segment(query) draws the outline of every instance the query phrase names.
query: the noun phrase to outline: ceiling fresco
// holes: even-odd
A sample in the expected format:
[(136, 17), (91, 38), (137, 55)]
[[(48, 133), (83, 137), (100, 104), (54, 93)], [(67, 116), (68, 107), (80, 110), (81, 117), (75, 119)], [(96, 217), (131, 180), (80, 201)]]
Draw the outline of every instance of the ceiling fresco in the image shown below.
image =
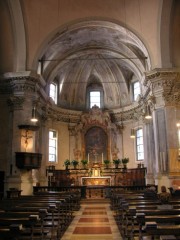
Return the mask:
[(104, 92), (104, 108), (109, 109), (118, 108), (123, 106), (127, 106), (131, 104), (130, 91), (130, 87), (131, 81), (137, 80), (142, 81), (144, 76), (144, 72), (150, 69), (150, 59), (147, 51), (141, 40), (133, 33), (126, 28), (115, 23), (104, 21), (84, 21), (86, 22), (76, 23), (58, 32), (52, 37), (42, 55), (41, 62), (43, 65), (43, 75), (47, 83), (54, 81), (58, 82), (60, 88), (59, 101), (61, 107), (80, 110), (85, 109), (86, 95), (86, 89), (89, 83), (91, 83), (91, 79), (96, 79), (96, 81), (102, 85)]

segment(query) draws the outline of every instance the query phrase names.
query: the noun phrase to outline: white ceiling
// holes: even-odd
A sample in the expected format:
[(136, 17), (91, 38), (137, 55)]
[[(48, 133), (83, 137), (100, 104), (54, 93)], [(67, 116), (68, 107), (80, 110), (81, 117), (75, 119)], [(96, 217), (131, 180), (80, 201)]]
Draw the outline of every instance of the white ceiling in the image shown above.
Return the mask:
[(129, 96), (130, 88), (130, 82), (137, 79), (141, 82), (144, 75), (144, 72), (150, 69), (150, 61), (147, 50), (144, 45), (138, 37), (127, 29), (114, 23), (103, 21), (84, 21), (86, 22), (77, 23), (56, 33), (49, 43), (42, 57), (43, 63), (43, 75), (47, 82), (50, 83), (56, 79), (62, 87), (59, 98), (60, 106), (78, 110), (86, 108), (85, 107), (86, 86), (93, 80), (102, 84), (104, 91), (104, 96), (105, 108), (108, 109), (118, 108), (122, 106), (126, 106), (131, 104), (131, 100)]

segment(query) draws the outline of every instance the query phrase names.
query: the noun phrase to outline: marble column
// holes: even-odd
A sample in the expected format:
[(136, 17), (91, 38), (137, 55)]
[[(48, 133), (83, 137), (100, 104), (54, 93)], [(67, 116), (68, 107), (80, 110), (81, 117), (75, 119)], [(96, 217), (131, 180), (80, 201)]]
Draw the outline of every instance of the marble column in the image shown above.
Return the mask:
[(147, 168), (146, 180), (146, 184), (155, 184), (155, 175), (154, 177), (155, 169), (155, 149), (154, 138), (153, 123), (154, 122), (150, 121), (146, 123), (145, 123), (143, 128), (144, 136), (144, 153), (145, 165)]
[(180, 165), (178, 160), (177, 137), (177, 131), (175, 121), (175, 113), (174, 108), (179, 109), (180, 107), (180, 91), (179, 93), (180, 85), (180, 74), (179, 70), (175, 69), (154, 69), (153, 71), (146, 73), (146, 77), (145, 86), (148, 88), (150, 99), (153, 99), (153, 105), (154, 109), (153, 114), (153, 124), (154, 132), (155, 152), (155, 182), (159, 185), (166, 185), (166, 187), (171, 186), (172, 181), (176, 178), (180, 178), (180, 174), (176, 173), (180, 171)]

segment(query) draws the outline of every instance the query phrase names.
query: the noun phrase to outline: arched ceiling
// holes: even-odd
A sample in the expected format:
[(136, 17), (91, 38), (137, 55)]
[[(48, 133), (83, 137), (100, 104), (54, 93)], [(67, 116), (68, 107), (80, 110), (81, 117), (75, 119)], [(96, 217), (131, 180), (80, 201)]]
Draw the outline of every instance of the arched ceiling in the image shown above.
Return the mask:
[(86, 88), (91, 78), (95, 79), (102, 84), (104, 92), (104, 108), (109, 109), (118, 108), (123, 106), (127, 106), (131, 104), (130, 93), (130, 84), (132, 80), (138, 80), (141, 82), (143, 78), (144, 72), (150, 69), (150, 59), (147, 51), (141, 40), (133, 33), (126, 28), (114, 23), (106, 21), (83, 21), (85, 22), (76, 23), (56, 33), (49, 42), (41, 57), (41, 62), (43, 65), (43, 76), (48, 84), (55, 80), (59, 83), (60, 90), (59, 101), (59, 106), (74, 109), (81, 110), (85, 109), (86, 92)]

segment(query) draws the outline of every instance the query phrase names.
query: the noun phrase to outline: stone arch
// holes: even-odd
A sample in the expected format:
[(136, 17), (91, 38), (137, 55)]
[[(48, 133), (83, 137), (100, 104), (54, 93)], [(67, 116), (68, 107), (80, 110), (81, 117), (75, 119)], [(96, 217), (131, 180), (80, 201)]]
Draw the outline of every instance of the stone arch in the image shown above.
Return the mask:
[(26, 43), (25, 34), (24, 21), (22, 12), (21, 5), (19, 0), (9, 0), (8, 3), (10, 13), (12, 21), (13, 26), (13, 30), (14, 42), (15, 50), (16, 54), (14, 54), (14, 71), (25, 71), (26, 69)]

